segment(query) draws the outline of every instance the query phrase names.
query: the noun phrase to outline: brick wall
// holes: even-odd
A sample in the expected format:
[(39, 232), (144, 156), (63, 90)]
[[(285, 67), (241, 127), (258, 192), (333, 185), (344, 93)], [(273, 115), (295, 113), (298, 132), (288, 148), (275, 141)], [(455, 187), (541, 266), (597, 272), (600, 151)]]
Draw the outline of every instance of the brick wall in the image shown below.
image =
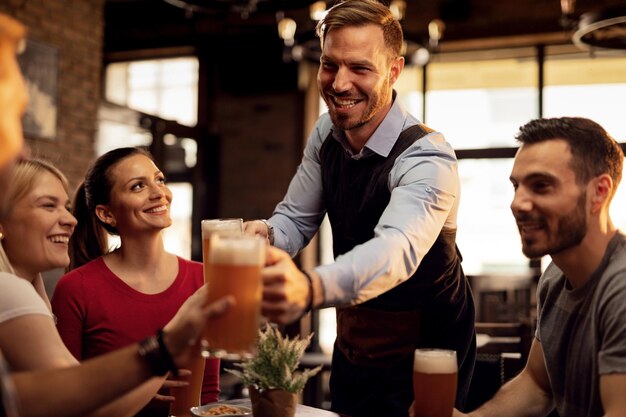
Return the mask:
[(1, 0), (0, 5), (0, 12), (13, 16), (28, 27), (28, 39), (56, 48), (58, 52), (57, 111), (57, 131), (55, 140), (47, 139), (27, 138), (32, 154), (51, 160), (67, 175), (73, 188), (83, 177), (87, 167), (93, 158), (97, 113), (101, 95), (100, 80), (102, 60), (104, 0)]
[(242, 217), (246, 219), (268, 218), (272, 213), (274, 208), (284, 195), (302, 155), (302, 126), (298, 121), (302, 120), (302, 96), (296, 92), (250, 97), (221, 97), (217, 112), (221, 142), (221, 165), (220, 204), (219, 211), (223, 217)]

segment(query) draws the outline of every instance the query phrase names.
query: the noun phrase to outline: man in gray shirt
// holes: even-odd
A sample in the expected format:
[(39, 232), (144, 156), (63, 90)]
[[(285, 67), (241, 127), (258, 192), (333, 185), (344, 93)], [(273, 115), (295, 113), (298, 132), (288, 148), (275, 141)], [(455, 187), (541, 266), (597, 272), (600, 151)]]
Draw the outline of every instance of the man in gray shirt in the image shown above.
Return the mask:
[(626, 416), (626, 237), (616, 229), (610, 218), (609, 207), (622, 175), (623, 151), (601, 126), (586, 118), (535, 119), (522, 127), (517, 138), (520, 144), (510, 178), (516, 192), (511, 207), (519, 229), (524, 254), (532, 259), (550, 254), (552, 261), (539, 281), (537, 331), (526, 367), (518, 376), (501, 388), (494, 398), (469, 416), (542, 416), (555, 407), (561, 417), (606, 416)]

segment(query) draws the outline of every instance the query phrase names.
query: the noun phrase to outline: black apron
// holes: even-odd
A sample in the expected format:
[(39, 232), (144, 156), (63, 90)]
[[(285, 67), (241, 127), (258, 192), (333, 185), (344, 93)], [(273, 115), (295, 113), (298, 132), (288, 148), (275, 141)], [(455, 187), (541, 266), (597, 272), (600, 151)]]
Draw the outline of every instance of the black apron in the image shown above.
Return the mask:
[[(333, 357), (330, 385), (333, 411), (357, 417), (406, 417), (412, 398), (412, 365), (414, 348), (422, 347), (436, 347), (456, 350), (459, 367), (457, 407), (463, 408), (475, 360), (474, 305), (470, 289), (461, 267), (461, 259), (455, 244), (456, 230), (443, 229), (413, 275), (405, 282), (373, 299), (356, 306), (337, 309), (337, 336)], [(352, 159), (338, 142), (330, 134), (320, 149), (323, 195), (332, 229), (335, 258), (374, 237), (374, 229), (390, 200), (388, 177), (396, 158), (416, 141), (431, 132), (425, 125), (415, 125), (402, 132), (387, 158), (374, 154), (356, 161)]]

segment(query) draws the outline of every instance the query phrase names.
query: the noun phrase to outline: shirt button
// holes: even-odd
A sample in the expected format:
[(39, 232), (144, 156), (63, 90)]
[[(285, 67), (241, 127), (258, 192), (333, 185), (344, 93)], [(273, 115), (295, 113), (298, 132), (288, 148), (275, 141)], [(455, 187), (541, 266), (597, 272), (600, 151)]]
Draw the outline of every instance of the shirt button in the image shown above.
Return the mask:
[(432, 192), (432, 188), (429, 186), (427, 186), (425, 190), (428, 192)]

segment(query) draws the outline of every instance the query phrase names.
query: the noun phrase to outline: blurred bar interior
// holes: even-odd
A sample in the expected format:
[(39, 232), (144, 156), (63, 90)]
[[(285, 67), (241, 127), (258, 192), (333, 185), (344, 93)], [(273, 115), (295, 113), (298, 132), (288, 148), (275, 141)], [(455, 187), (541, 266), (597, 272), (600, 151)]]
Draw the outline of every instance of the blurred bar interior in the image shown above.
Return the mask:
[[(315, 87), (320, 45), (314, 34), (315, 23), (333, 2), (301, 0), (1, 0), (0, 11), (19, 18), (29, 29), (27, 52), (19, 59), (28, 81), (31, 103), (23, 125), (34, 154), (48, 158), (63, 168), (75, 188), (93, 158), (117, 146), (139, 145), (148, 147), (165, 170), (174, 193), (174, 226), (167, 231), (167, 249), (185, 257), (201, 260), (200, 219), (222, 217), (267, 218), (283, 195), (300, 158), (306, 137), (323, 108)], [(458, 243), (477, 303), (482, 360), (497, 362), (498, 384), (509, 376), (503, 361), (524, 358), (534, 327), (534, 293), (538, 277), (547, 264), (545, 259), (528, 260), (522, 255), (518, 234), (509, 209), (513, 191), (508, 179), (516, 146), (513, 136), (519, 126), (532, 118), (571, 115), (590, 117), (601, 124), (621, 143), (626, 142), (626, 124), (621, 103), (626, 95), (626, 10), (623, 0), (536, 0), (531, 3), (493, 0), (440, 0), (424, 2), (395, 0), (388, 2), (405, 29), (407, 66), (396, 86), (398, 96), (416, 116), (444, 134), (457, 151), (463, 193), (459, 217)], [(317, 332), (309, 361), (327, 363), (334, 337), (334, 312), (326, 309), (307, 318), (292, 332)], [(326, 227), (298, 259), (306, 267), (331, 260), (330, 235)], [(623, 186), (614, 199), (612, 216), (618, 227), (626, 230), (626, 193)], [(325, 406), (325, 374), (304, 394), (311, 405)], [(46, 277), (50, 292), (60, 271), (53, 271)], [(237, 395), (235, 385), (223, 395)]]

